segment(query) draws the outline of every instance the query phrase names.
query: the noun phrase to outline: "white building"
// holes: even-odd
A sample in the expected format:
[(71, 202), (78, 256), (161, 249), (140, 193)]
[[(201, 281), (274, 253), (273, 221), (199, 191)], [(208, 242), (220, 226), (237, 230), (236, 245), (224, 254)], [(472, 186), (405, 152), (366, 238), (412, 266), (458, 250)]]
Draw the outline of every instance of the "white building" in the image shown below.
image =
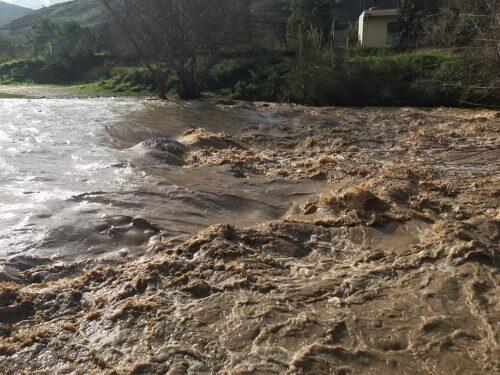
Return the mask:
[(396, 26), (397, 24), (399, 13), (399, 9), (371, 9), (363, 12), (359, 19), (359, 42), (364, 47), (382, 47), (392, 45), (395, 39)]

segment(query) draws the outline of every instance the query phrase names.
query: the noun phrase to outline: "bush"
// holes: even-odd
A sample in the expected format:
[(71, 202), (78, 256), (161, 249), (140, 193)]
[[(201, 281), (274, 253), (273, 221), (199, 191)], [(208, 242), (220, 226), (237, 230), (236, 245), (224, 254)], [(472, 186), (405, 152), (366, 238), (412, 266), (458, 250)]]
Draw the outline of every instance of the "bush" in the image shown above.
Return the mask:
[(447, 95), (433, 84), (435, 74), (447, 63), (453, 60), (454, 56), (450, 54), (428, 52), (389, 54), (389, 49), (382, 49), (380, 54), (375, 54), (373, 50), (364, 51), (360, 54), (354, 51), (313, 49), (308, 51), (306, 55), (292, 63), (292, 67), (286, 76), (284, 89), (285, 97), (293, 102), (303, 103), (311, 105), (383, 105), (388, 106), (411, 105), (442, 105), (455, 103), (455, 98), (451, 95)]
[(434, 85), (440, 87), (445, 96), (455, 98), (459, 105), (488, 106), (497, 107), (500, 102), (500, 78), (498, 64), (493, 58), (483, 57), (478, 53), (475, 55), (463, 54), (443, 64), (438, 68), (433, 76)]
[(265, 51), (258, 54), (254, 57), (246, 57), (232, 58), (224, 60), (213, 68), (211, 72), (210, 78), (205, 88), (209, 92), (222, 96), (235, 99), (248, 100), (264, 100), (271, 101), (279, 99), (284, 76), (288, 70), (288, 66), (284, 57), (281, 53), (272, 51)]

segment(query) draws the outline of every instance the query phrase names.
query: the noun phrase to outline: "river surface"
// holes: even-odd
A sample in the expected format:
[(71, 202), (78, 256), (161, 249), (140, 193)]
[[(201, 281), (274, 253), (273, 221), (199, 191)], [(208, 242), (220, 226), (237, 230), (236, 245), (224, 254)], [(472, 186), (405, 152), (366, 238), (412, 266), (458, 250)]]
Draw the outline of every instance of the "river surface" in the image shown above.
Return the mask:
[(314, 108), (288, 104), (221, 101), (165, 102), (137, 99), (40, 99), (0, 99), (0, 372), (14, 375), (27, 373), (82, 374), (316, 374), (499, 374), (499, 327), (500, 156), (500, 115), (497, 111), (442, 108)]
[(171, 237), (193, 233), (212, 224), (226, 222), (242, 225), (251, 225), (281, 217), (296, 199), (300, 200), (315, 189), (314, 185), (262, 177), (240, 178), (223, 166), (219, 167), (184, 168), (167, 163), (141, 148), (140, 143), (149, 139), (163, 137), (176, 139), (188, 129), (201, 127), (210, 131), (237, 134), (248, 131), (263, 123), (272, 127), (280, 122), (279, 115), (263, 114), (249, 109), (223, 110), (204, 102), (186, 104), (164, 103), (149, 100), (102, 98), (98, 99), (0, 99), (0, 259), (34, 256), (58, 260), (69, 260), (140, 252), (159, 231)]

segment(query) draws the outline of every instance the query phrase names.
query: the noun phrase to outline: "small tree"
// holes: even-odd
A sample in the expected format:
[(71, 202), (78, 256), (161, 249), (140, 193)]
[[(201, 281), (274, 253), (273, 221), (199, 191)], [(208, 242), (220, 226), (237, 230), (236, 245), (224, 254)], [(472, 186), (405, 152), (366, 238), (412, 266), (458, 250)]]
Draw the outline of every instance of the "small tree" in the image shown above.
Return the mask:
[(164, 65), (176, 73), (180, 81), (179, 96), (184, 99), (198, 98), (212, 68), (225, 54), (241, 48), (242, 44), (248, 38), (249, 14), (248, 0), (101, 0), (138, 52), (150, 71), (155, 77), (160, 90), (160, 97), (165, 98), (164, 77), (162, 70), (158, 69), (156, 64)]

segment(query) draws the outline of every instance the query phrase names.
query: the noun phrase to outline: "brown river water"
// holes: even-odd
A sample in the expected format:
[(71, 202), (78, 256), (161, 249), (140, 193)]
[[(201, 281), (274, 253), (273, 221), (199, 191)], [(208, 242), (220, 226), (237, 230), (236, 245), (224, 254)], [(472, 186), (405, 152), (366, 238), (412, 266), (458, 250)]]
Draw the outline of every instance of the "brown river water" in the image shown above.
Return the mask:
[[(223, 111), (207, 103), (180, 104), (130, 99), (0, 99), (0, 258), (24, 261), (26, 257), (34, 256), (66, 261), (110, 255), (117, 252), (137, 252), (141, 245), (147, 245), (157, 228), (173, 236), (195, 232), (212, 224), (226, 222), (249, 225), (279, 218), (292, 203), (318, 191), (321, 185), (274, 178), (259, 177), (242, 180), (223, 167), (191, 170), (165, 159), (154, 148), (142, 147), (141, 142), (162, 138), (177, 139), (188, 129), (202, 127), (210, 131), (237, 134), (247, 131), (254, 125), (265, 123), (273, 126), (281, 121), (279, 117), (249, 110)], [(114, 236), (102, 234), (106, 229), (130, 223), (133, 218), (145, 219), (152, 227), (145, 231), (133, 230)]]
[(0, 99), (0, 374), (281, 374), (295, 375), (390, 374), (500, 374), (500, 298), (498, 258), (500, 235), (500, 115), (499, 111), (440, 108), (314, 108), (281, 104), (231, 102), (163, 102), (139, 99)]

